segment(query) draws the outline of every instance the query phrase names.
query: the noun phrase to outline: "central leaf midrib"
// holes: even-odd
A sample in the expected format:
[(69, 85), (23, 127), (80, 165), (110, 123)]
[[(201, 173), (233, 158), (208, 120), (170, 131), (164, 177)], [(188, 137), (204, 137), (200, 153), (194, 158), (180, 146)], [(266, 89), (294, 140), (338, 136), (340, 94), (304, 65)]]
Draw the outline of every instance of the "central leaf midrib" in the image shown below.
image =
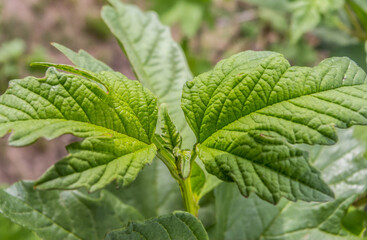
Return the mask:
[[(18, 122), (37, 121), (51, 121), (56, 120), (62, 122), (75, 122), (84, 124), (89, 125), (96, 128), (96, 130), (100, 130), (97, 128), (101, 128), (106, 129), (106, 132), (104, 133), (108, 133), (112, 132), (116, 134), (116, 136), (121, 135), (131, 138), (137, 139), (139, 141), (146, 144), (145, 142), (141, 140), (123, 133), (121, 133), (115, 130), (107, 128), (103, 126), (94, 124), (94, 123), (87, 122), (75, 120), (62, 119), (58, 118), (52, 118), (48, 119), (28, 119), (11, 121), (0, 123), (1, 124), (13, 124)], [(103, 132), (100, 133), (103, 134)], [(101, 136), (103, 136), (102, 134)]]
[[(80, 175), (84, 173), (99, 167), (103, 167), (106, 169), (110, 163), (116, 161), (120, 160), (120, 158), (129, 156), (130, 155), (135, 154), (146, 149), (151, 147), (153, 145), (151, 144), (152, 145), (147, 145), (133, 152), (130, 152), (123, 155), (118, 156), (114, 156), (114, 158), (110, 161), (108, 162), (97, 166), (91, 167), (86, 170), (80, 171), (76, 171), (73, 173), (66, 175), (62, 176), (58, 175), (58, 177), (50, 180), (48, 180), (39, 184), (36, 184), (36, 186), (42, 186), (43, 184), (47, 184), (51, 182), (57, 181), (61, 179), (61, 180), (68, 177), (78, 174)], [(98, 184), (99, 182), (102, 178), (104, 174), (105, 173), (102, 173), (97, 182), (93, 184), (87, 184), (92, 186)], [(127, 166), (124, 174), (125, 176), (129, 169), (131, 164), (131, 159), (129, 165), (127, 165)], [(60, 188), (57, 187), (53, 188), (49, 188), (52, 189), (71, 189), (69, 188)], [(91, 150), (82, 150), (85, 151), (89, 151), (93, 153), (95, 151)], [(66, 157), (68, 157), (72, 156), (72, 154), (70, 154)], [(71, 184), (71, 185), (75, 184), (78, 180)], [(81, 160), (84, 161), (85, 159)], [(75, 187), (78, 188), (80, 187)]]
[[(131, 57), (127, 56), (130, 60), (132, 59), (139, 63), (134, 65), (133, 67), (138, 78), (144, 79), (143, 83), (148, 85), (147, 87), (155, 92), (161, 92), (160, 96), (163, 100), (168, 94), (169, 90), (171, 90), (173, 85), (173, 81), (169, 81), (169, 83), (165, 91), (157, 91), (154, 86), (152, 79), (150, 78), (151, 74), (148, 74), (144, 67), (139, 66), (144, 66), (143, 62), (140, 58), (136, 51), (132, 50), (134, 48), (125, 48), (123, 43), (118, 39), (120, 37), (116, 36), (116, 37), (119, 42), (121, 46), (126, 52), (130, 52), (132, 56)], [(126, 34), (125, 28), (120, 28), (120, 30), (126, 38), (124, 38), (130, 46), (136, 46), (137, 41), (133, 41), (129, 38), (129, 34)], [(164, 31), (166, 31), (166, 26), (161, 26), (158, 24), (153, 26), (156, 31), (156, 38), (159, 38)], [(113, 8), (110, 9), (118, 16), (117, 20), (118, 19), (125, 17)], [(178, 74), (174, 71), (171, 71), (171, 78)], [(147, 22), (152, 19), (144, 15), (144, 20), (148, 20)], [(175, 59), (173, 55), (174, 54), (170, 54), (170, 59)], [(144, 24), (142, 32), (144, 32), (146, 28)], [(158, 41), (154, 40), (153, 45), (158, 43)], [(177, 64), (174, 64), (174, 68), (177, 68)], [(184, 63), (185, 67), (187, 68), (187, 63)], [(150, 63), (151, 58), (147, 59)], [(172, 48), (172, 44), (168, 47)], [(191, 78), (191, 74), (189, 74), (189, 78)], [(150, 48), (154, 51), (154, 48)], [(174, 46), (176, 44), (173, 42)]]
[[(203, 143), (208, 139), (212, 137), (215, 133), (221, 130), (222, 130), (229, 125), (234, 123), (234, 122), (238, 121), (242, 118), (246, 117), (252, 114), (258, 113), (260, 111), (273, 106), (279, 104), (293, 100), (301, 98), (307, 96), (311, 96), (315, 94), (324, 93), (329, 91), (333, 91), (341, 88), (348, 87), (353, 87), (363, 85), (367, 84), (366, 83), (365, 81), (364, 83), (351, 85), (344, 85), (330, 89), (318, 92), (315, 92), (292, 98), (290, 98), (271, 104), (266, 106), (262, 108), (256, 110), (247, 114), (247, 115), (242, 116), (239, 118), (229, 123), (212, 133), (207, 137), (203, 140), (201, 140), (201, 143)], [(338, 104), (338, 106), (342, 106), (340, 105)], [(200, 133), (201, 135), (201, 130)]]
[[(201, 128), (203, 121), (205, 114), (206, 116), (207, 111), (212, 104), (211, 103), (212, 98), (218, 93), (218, 91), (219, 87), (223, 85), (227, 81), (223, 80), (228, 77), (230, 75), (235, 71), (236, 71), (240, 64), (239, 65), (235, 67), (227, 73), (224, 73), (222, 69), (220, 68), (219, 68), (223, 74), (224, 75), (223, 79), (215, 88), (211, 94), (207, 105), (202, 118), (200, 121), (199, 133), (199, 137), (200, 139)], [(216, 74), (216, 68), (208, 75), (209, 79), (211, 78), (213, 74)], [(252, 62), (262, 58), (262, 56), (251, 59)], [(269, 62), (270, 61), (274, 58), (272, 57), (276, 57), (278, 55), (271, 56), (273, 55), (269, 55), (268, 58), (270, 58)], [(203, 140), (200, 142), (203, 142), (212, 135), (212, 134)], [(258, 83), (257, 81), (254, 86), (253, 89)], [(249, 74), (247, 74), (243, 76), (247, 76)], [(224, 125), (221, 129), (225, 127)], [(247, 61), (246, 63), (249, 62), (251, 61)], [(286, 72), (289, 68), (285, 71)], [(207, 86), (206, 84), (203, 85)]]
[[(228, 154), (229, 154), (237, 158), (237, 157), (243, 159), (253, 165), (256, 165), (260, 167), (263, 167), (274, 173), (281, 175), (287, 179), (290, 179), (303, 185), (311, 189), (317, 190), (317, 191), (325, 196), (331, 197), (318, 189), (316, 189), (309, 185), (303, 182), (299, 181), (299, 179), (290, 178), (292, 177), (286, 175), (282, 172), (278, 172), (268, 166), (255, 162), (253, 162), (243, 157), (226, 151), (210, 147), (204, 145), (204, 147), (218, 151)], [(200, 148), (200, 144), (198, 147)], [(235, 181), (234, 178), (233, 180)], [(260, 176), (259, 177), (260, 179)]]
[[(252, 96), (252, 94), (255, 90), (255, 89), (258, 85), (266, 71), (267, 70), (269, 69), (269, 66), (275, 58), (276, 59), (277, 55), (273, 55), (275, 56), (269, 56), (268, 62), (266, 62), (266, 66), (259, 65), (263, 67), (263, 69), (259, 77), (257, 82), (254, 84), (247, 97), (246, 98), (244, 105), (248, 102), (248, 98)], [(247, 73), (242, 76), (243, 77), (230, 91), (227, 95), (225, 99), (223, 105), (222, 103), (221, 109), (219, 112), (218, 120), (219, 120), (223, 112), (223, 109), (228, 99), (228, 97), (234, 90), (238, 85), (242, 83), (245, 78), (250, 75)], [(272, 88), (268, 97), (269, 98), (274, 88), (277, 84), (282, 78), (282, 76), (291, 68), (287, 68), (281, 75), (277, 81)], [(218, 126), (218, 122), (217, 120), (216, 127), (217, 128)], [(223, 81), (224, 83), (225, 85), (225, 81)], [(216, 95), (215, 93), (214, 96)]]
[[(101, 101), (108, 105), (111, 108), (118, 118), (120, 122), (126, 133), (122, 133), (116, 130), (112, 129), (111, 130), (115, 132), (118, 132), (125, 135), (129, 136), (127, 133), (128, 129), (125, 125), (125, 123), (118, 112), (117, 112), (115, 107), (111, 106), (109, 101), (106, 102), (106, 101), (95, 94), (95, 92), (86, 85), (83, 83), (82, 85), (84, 86), (92, 93)], [(89, 123), (96, 126), (101, 126), (96, 124), (92, 123), (89, 116), (85, 110), (81, 105), (69, 91), (60, 81), (59, 84), (73, 100), (79, 107), (88, 121), (73, 120), (73, 121)], [(33, 91), (32, 89), (24, 87), (23, 85), (19, 84), (18, 86), (22, 88), (24, 90), (28, 91), (32, 94), (34, 94), (38, 97), (40, 97), (46, 101), (58, 111), (65, 120), (70, 120), (64, 115), (66, 114), (60, 110), (56, 105), (47, 98)], [(147, 139), (149, 143), (149, 134), (143, 126), (135, 112), (131, 107), (130, 104), (125, 101), (127, 105), (133, 114), (137, 121), (136, 121), (139, 125), (139, 127), (143, 129)], [(40, 118), (33, 118), (33, 116), (29, 115), (29, 113), (19, 109), (9, 106), (5, 104), (1, 103), (1, 105), (3, 105), (6, 107), (20, 111), (28, 115), (32, 118), (36, 120), (37, 119), (42, 119)], [(27, 101), (15, 94), (11, 95), (14, 96), (21, 99), (21, 100), (25, 101)], [(30, 105), (33, 105), (28, 102), (26, 102)], [(103, 126), (102, 125), (101, 127), (102, 127), (109, 129)], [(124, 85), (124, 81), (120, 81), (123, 83)], [(117, 97), (116, 98), (120, 100), (117, 95)], [(143, 140), (138, 139), (142, 142)], [(48, 84), (49, 86), (49, 83), (45, 83)], [(38, 114), (37, 110), (36, 113)], [(74, 76), (76, 75), (71, 75)], [(56, 118), (51, 118), (54, 119)]]

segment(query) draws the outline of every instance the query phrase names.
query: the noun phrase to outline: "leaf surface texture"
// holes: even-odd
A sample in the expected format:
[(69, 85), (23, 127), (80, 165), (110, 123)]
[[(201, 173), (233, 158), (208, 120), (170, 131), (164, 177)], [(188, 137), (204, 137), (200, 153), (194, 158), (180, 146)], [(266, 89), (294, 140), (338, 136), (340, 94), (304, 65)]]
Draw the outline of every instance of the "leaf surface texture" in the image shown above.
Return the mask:
[(85, 239), (96, 240), (103, 239), (107, 231), (121, 227), (131, 220), (139, 220), (143, 218), (137, 210), (124, 204), (112, 194), (106, 191), (99, 192), (98, 194), (91, 196), (79, 191), (61, 191), (57, 190), (45, 191), (34, 191), (32, 182), (19, 182), (5, 190), (0, 190), (0, 212), (14, 222), (33, 231), (42, 239), (68, 240)]
[(261, 239), (265, 240), (276, 239), (288, 240), (297, 239), (360, 239), (360, 237), (353, 234), (342, 227), (342, 221), (348, 209), (357, 197), (365, 192), (367, 187), (367, 161), (365, 155), (367, 144), (360, 140), (356, 140), (353, 136), (353, 129), (339, 131), (340, 142), (332, 146), (304, 146), (305, 149), (311, 149), (310, 156), (312, 161), (322, 172), (322, 176), (335, 192), (337, 198), (333, 201), (324, 203), (291, 202), (283, 199), (276, 207), (266, 202), (253, 195), (246, 199), (240, 195), (233, 185), (227, 183), (220, 186), (215, 190), (216, 202), (216, 217), (217, 223), (210, 233), (213, 240), (250, 240)]
[(198, 140), (197, 151), (200, 158), (205, 164), (207, 171), (224, 180), (236, 182), (242, 194), (247, 197), (252, 191), (265, 200), (276, 204), (282, 196), (291, 200), (322, 201), (330, 200), (333, 194), (326, 184), (321, 180), (317, 171), (307, 163), (306, 153), (293, 144), (333, 144), (337, 139), (335, 127), (346, 128), (356, 124), (367, 124), (366, 73), (348, 58), (333, 58), (325, 60), (314, 68), (300, 67), (291, 67), (288, 61), (280, 54), (269, 52), (258, 52), (248, 51), (233, 56), (218, 63), (214, 70), (200, 75), (184, 86), (182, 104), (186, 117)]
[(41, 179), (38, 183), (40, 188), (75, 188), (85, 186), (91, 191), (98, 190), (115, 179), (119, 185), (125, 185), (134, 180), (138, 173), (146, 164), (151, 162), (155, 155), (156, 148), (151, 142), (155, 129), (157, 118), (157, 100), (150, 92), (142, 87), (138, 82), (129, 80), (121, 74), (112, 72), (102, 72), (94, 76), (106, 88), (103, 89), (93, 81), (79, 76), (60, 73), (50, 67), (45, 78), (40, 79), (29, 77), (22, 80), (13, 80), (5, 94), (0, 97), (0, 136), (12, 131), (9, 141), (10, 145), (17, 146), (23, 146), (31, 143), (41, 137), (52, 139), (64, 134), (70, 133), (78, 137), (86, 138), (83, 142), (71, 144), (68, 148), (70, 154), (50, 169)]
[(108, 240), (132, 239), (133, 240), (153, 240), (157, 239), (164, 240), (208, 240), (207, 234), (202, 224), (197, 218), (190, 214), (186, 212), (181, 212), (177, 211), (173, 213), (168, 215), (164, 215), (157, 218), (151, 219), (144, 222), (133, 222), (128, 225), (125, 229), (113, 231), (109, 233), (105, 239)]

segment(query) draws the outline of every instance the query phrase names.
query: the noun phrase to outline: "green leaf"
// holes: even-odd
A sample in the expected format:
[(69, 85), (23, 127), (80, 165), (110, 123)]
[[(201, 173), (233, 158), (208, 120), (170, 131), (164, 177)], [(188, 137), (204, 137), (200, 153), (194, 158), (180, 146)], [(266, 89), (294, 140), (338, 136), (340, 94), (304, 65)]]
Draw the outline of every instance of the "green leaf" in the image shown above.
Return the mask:
[(175, 148), (180, 148), (182, 143), (182, 138), (176, 127), (173, 123), (168, 113), (167, 107), (166, 104), (162, 104), (160, 108), (161, 112), (161, 121), (162, 129), (161, 139), (162, 137), (164, 147), (173, 152)]
[(185, 179), (188, 177), (189, 177), (191, 169), (191, 163), (192, 151), (188, 150), (178, 150), (176, 154), (177, 158), (177, 166), (181, 174), (183, 179)]
[[(216, 215), (217, 223), (210, 233), (213, 239), (219, 239), (224, 240), (235, 239), (236, 236), (244, 236), (243, 239), (280, 239), (284, 240), (303, 239), (361, 239), (342, 227), (342, 221), (344, 225), (344, 217), (348, 209), (358, 195), (366, 191), (367, 185), (367, 161), (364, 156), (367, 148), (367, 143), (353, 138), (353, 130), (349, 129), (347, 130), (339, 131), (340, 141), (336, 144), (332, 146), (314, 146), (310, 153), (311, 158), (316, 166), (323, 167), (322, 176), (335, 192), (336, 196), (336, 200), (325, 203), (315, 203), (297, 202), (295, 203), (283, 200), (276, 206), (266, 202), (253, 195), (248, 198), (244, 198), (235, 191), (235, 186), (228, 184), (222, 184), (215, 190), (216, 202)], [(251, 217), (251, 221), (247, 220)]]
[(212, 229), (209, 232), (210, 239), (215, 240), (227, 240), (238, 239), (238, 235), (244, 240), (251, 240), (260, 239), (260, 236), (264, 230), (276, 217), (279, 212), (277, 207), (260, 199), (252, 194), (249, 198), (245, 198), (241, 195), (233, 184), (223, 183), (214, 190), (215, 196), (215, 205), (216, 223)]
[(139, 171), (155, 157), (156, 149), (153, 145), (146, 145), (146, 144), (127, 137), (120, 138), (89, 138), (82, 142), (73, 143), (66, 148), (70, 154), (50, 168), (36, 183), (37, 189), (72, 189), (81, 187), (85, 187), (91, 191), (101, 189), (116, 179), (118, 185), (124, 186), (130, 184), (136, 177)]
[(204, 171), (198, 164), (199, 163), (194, 162), (192, 165), (191, 173), (190, 178), (192, 191), (196, 198), (199, 198), (199, 196), (203, 189), (206, 182), (206, 175)]
[(291, 20), (291, 42), (296, 43), (303, 34), (312, 30), (318, 25), (321, 19), (321, 15), (316, 5), (314, 4), (318, 1), (308, 1), (305, 0), (301, 1), (296, 1), (297, 5), (294, 9)]
[(367, 221), (367, 212), (362, 210), (357, 209), (353, 207), (350, 207), (348, 212), (344, 217), (342, 222), (344, 227), (349, 231), (355, 235), (357, 235), (357, 236), (362, 234), (366, 227)]
[(261, 198), (272, 203), (277, 203), (282, 196), (290, 200), (321, 201), (331, 200), (333, 193), (321, 179), (318, 172), (308, 164), (306, 153), (293, 145), (298, 143), (315, 144), (333, 144), (337, 140), (335, 127), (346, 128), (356, 124), (367, 124), (366, 74), (353, 62), (346, 58), (332, 58), (325, 60), (314, 68), (300, 67), (291, 67), (288, 61), (280, 54), (269, 52), (257, 52), (247, 51), (222, 61), (211, 71), (198, 76), (184, 86), (182, 105), (187, 120), (194, 131), (198, 140), (196, 148), (199, 157), (204, 163), (208, 172), (223, 180), (236, 182), (242, 194), (247, 197), (253, 191)]
[[(366, 29), (367, 25), (367, 4), (365, 1), (364, 3), (356, 1), (350, 0), (348, 0), (345, 5), (345, 11), (350, 11), (352, 14), (352, 18), (355, 18), (362, 29), (365, 29)], [(350, 22), (355, 21), (350, 18)], [(357, 27), (354, 25), (353, 27), (356, 29)], [(363, 40), (361, 41), (365, 41), (364, 37)], [(363, 33), (364, 30), (362, 30)]]
[[(177, 162), (177, 166), (181, 171), (184, 179), (190, 174), (192, 190), (198, 200), (207, 193), (215, 188), (221, 181), (215, 177), (209, 174), (204, 170), (195, 162), (192, 164), (190, 163), (191, 157), (191, 151), (184, 150), (180, 150), (182, 139), (180, 134), (174, 125), (167, 111), (166, 104), (161, 104), (161, 117), (162, 133), (158, 139), (162, 144), (167, 149), (172, 152)], [(192, 165), (191, 168), (191, 174), (190, 171), (190, 165)]]
[(138, 220), (142, 219), (140, 213), (135, 209), (122, 203), (118, 198), (106, 191), (102, 191), (95, 195), (88, 195), (79, 191), (60, 191), (56, 190), (50, 191), (34, 191), (32, 182), (19, 182), (5, 190), (0, 190), (0, 212), (14, 222), (33, 231), (42, 239), (68, 240), (77, 239), (103, 239), (104, 235), (109, 231), (125, 225), (131, 220)]
[(323, 179), (331, 186), (335, 194), (339, 198), (343, 198), (364, 193), (367, 189), (367, 163), (366, 154), (367, 144), (365, 141), (354, 138), (354, 131), (362, 132), (366, 132), (367, 130), (365, 126), (358, 126), (353, 129), (340, 131), (339, 136), (340, 139), (338, 143), (332, 146), (303, 146), (303, 149), (309, 150), (310, 160), (317, 169), (321, 171)]
[[(29, 77), (22, 80), (13, 80), (5, 94), (0, 97), (0, 135), (2, 136), (9, 131), (13, 132), (9, 139), (10, 145), (21, 146), (29, 144), (41, 137), (52, 139), (67, 133), (71, 133), (78, 137), (87, 138), (81, 143), (72, 144), (69, 148), (70, 155), (50, 169), (41, 179), (38, 183), (40, 188), (74, 188), (83, 186), (92, 191), (102, 188), (107, 184), (116, 179), (118, 184), (125, 185), (133, 181), (145, 164), (151, 162), (155, 156), (156, 148), (151, 142), (155, 129), (157, 118), (157, 106), (156, 98), (136, 81), (129, 80), (121, 74), (113, 72), (103, 72), (96, 74), (90, 73), (91, 78), (104, 85), (104, 89), (100, 88), (94, 81), (77, 76), (60, 73), (51, 67), (44, 78), (40, 79)], [(85, 78), (90, 76), (84, 73)]]
[(217, 187), (222, 181), (220, 180), (216, 177), (210, 174), (209, 174), (200, 166), (203, 164), (198, 161), (192, 164), (191, 177), (190, 175), (191, 180), (192, 190), (197, 200), (199, 200), (205, 195)]
[(18, 225), (13, 223), (9, 220), (0, 214), (0, 239), (5, 240), (36, 240), (40, 239), (36, 237), (33, 233), (26, 229)]
[(192, 79), (184, 54), (178, 44), (173, 41), (168, 27), (164, 26), (160, 23), (156, 14), (152, 12), (144, 13), (134, 6), (124, 4), (117, 0), (110, 0), (111, 6), (105, 6), (102, 11), (102, 17), (112, 32), (116, 37), (127, 55), (139, 81), (156, 95), (158, 96), (161, 103), (166, 103), (168, 107), (168, 111), (174, 123), (182, 135), (183, 139), (183, 147), (187, 148), (192, 146), (194, 142), (194, 137), (184, 118), (180, 105), (180, 98), (183, 86), (185, 82)]
[(360, 239), (357, 237), (342, 228), (341, 222), (348, 208), (353, 202), (355, 198), (353, 196), (348, 198), (340, 198), (332, 202), (322, 203), (288, 202), (284, 200), (276, 206), (270, 204), (253, 195), (248, 198), (244, 198), (237, 193), (233, 185), (223, 184), (216, 191), (216, 215), (217, 223), (210, 233), (211, 239), (226, 240), (236, 239), (236, 236), (244, 236), (240, 239), (256, 240), (254, 239), (277, 239), (282, 240), (305, 239), (324, 239), (328, 240), (341, 239)]
[(121, 230), (116, 230), (108, 233), (105, 239), (108, 240), (132, 239), (133, 240), (137, 239), (146, 240), (153, 240), (157, 239), (164, 240), (177, 240), (181, 239), (190, 240), (208, 240), (207, 234), (202, 224), (197, 218), (190, 214), (186, 212), (181, 212), (177, 211), (170, 214), (161, 216), (157, 218), (151, 219), (144, 222), (134, 222), (130, 223), (127, 227)]
[(87, 70), (98, 73), (104, 71), (113, 71), (111, 68), (104, 63), (96, 59), (88, 53), (83, 50), (81, 50), (77, 53), (66, 47), (56, 43), (52, 43), (52, 45), (65, 55), (72, 63), (81, 68), (87, 69)]
[(322, 204), (314, 203), (305, 204), (301, 202), (293, 203), (288, 202), (278, 205), (279, 215), (268, 227), (266, 231), (262, 235), (264, 239), (288, 240), (309, 238), (310, 239), (323, 239), (327, 240), (346, 239), (361, 239), (358, 237), (353, 235), (342, 228), (341, 221), (346, 212), (355, 199), (353, 196), (348, 198), (339, 198), (334, 201)]
[(330, 13), (341, 8), (344, 4), (344, 0), (300, 0), (293, 2), (292, 7), (291, 30), (291, 40), (294, 44), (303, 34), (312, 30), (320, 23), (321, 17), (325, 14)]
[(175, 1), (175, 5), (168, 11), (161, 15), (161, 18), (163, 22), (169, 25), (172, 25), (176, 23), (179, 23), (182, 32), (186, 37), (190, 38), (194, 37), (200, 27), (202, 22), (204, 19), (204, 14), (205, 8), (208, 8), (207, 4), (201, 4), (196, 2), (184, 1)]
[(367, 12), (367, 2), (363, 0), (354, 0), (352, 1), (356, 4), (366, 12)]

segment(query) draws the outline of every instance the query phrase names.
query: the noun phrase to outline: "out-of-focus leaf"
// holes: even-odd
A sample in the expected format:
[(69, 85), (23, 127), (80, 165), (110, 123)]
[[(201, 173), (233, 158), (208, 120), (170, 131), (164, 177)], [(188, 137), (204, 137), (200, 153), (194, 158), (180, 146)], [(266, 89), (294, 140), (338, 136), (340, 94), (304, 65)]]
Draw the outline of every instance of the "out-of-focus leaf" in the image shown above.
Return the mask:
[(61, 45), (62, 44), (53, 43), (52, 45), (65, 55), (70, 61), (78, 67), (83, 68), (96, 73), (103, 71), (113, 71), (111, 68), (104, 63), (95, 58), (85, 51), (81, 50), (77, 53), (66, 47)]
[(19, 39), (14, 39), (14, 40), (7, 42), (3, 43), (0, 47), (0, 63), (5, 63), (8, 61), (10, 61), (18, 58), (24, 53), (25, 49), (25, 43), (23, 40)]
[(131, 5), (125, 4), (118, 0), (110, 0), (111, 6), (105, 6), (102, 11), (102, 17), (112, 32), (116, 37), (127, 55), (139, 81), (156, 95), (158, 96), (161, 103), (166, 103), (168, 107), (168, 111), (173, 122), (181, 134), (183, 139), (183, 148), (190, 148), (195, 142), (194, 137), (184, 118), (183, 112), (180, 107), (180, 100), (183, 86), (185, 82), (192, 79), (192, 76), (181, 48), (172, 38), (169, 28), (160, 23), (156, 14), (152, 12), (144, 13), (136, 7)]
[(203, 226), (199, 220), (194, 216), (189, 213), (176, 211), (171, 214), (167, 215), (160, 216), (156, 218), (150, 219), (143, 222), (132, 222), (125, 228), (120, 230), (116, 230), (108, 233), (105, 239), (108, 240), (122, 240), (126, 239), (135, 240), (194, 240), (208, 240), (208, 236)]
[(9, 220), (0, 214), (0, 239), (3, 240), (37, 240), (39, 239), (35, 234), (28, 230), (18, 225), (13, 223)]
[(310, 31), (314, 29), (319, 23), (323, 14), (329, 13), (341, 8), (344, 4), (344, 0), (299, 0), (292, 3), (292, 7), (291, 30), (291, 41), (294, 43), (305, 33)]
[(107, 191), (103, 191), (91, 196), (80, 191), (60, 191), (56, 190), (50, 191), (40, 191), (34, 190), (32, 182), (19, 182), (4, 190), (0, 190), (0, 213), (20, 225), (35, 232), (41, 239), (68, 240), (79, 240), (83, 239), (94, 240), (98, 240), (102, 239), (108, 231), (125, 226), (131, 220), (141, 220), (143, 216), (134, 208), (124, 204), (116, 197)]
[(344, 217), (342, 222), (344, 227), (349, 231), (358, 236), (362, 234), (362, 233), (365, 229), (367, 225), (367, 212), (362, 210), (357, 209), (353, 207), (351, 207), (348, 212)]
[(354, 137), (354, 133), (355, 129), (361, 129), (358, 131), (366, 131), (367, 129), (365, 126), (358, 126), (352, 129), (339, 131), (340, 133), (338, 143), (332, 146), (322, 146), (318, 145), (310, 147), (311, 146), (302, 146), (303, 148), (308, 150), (311, 163), (322, 172), (322, 177), (332, 188), (337, 198), (346, 198), (350, 196), (361, 194), (365, 192), (367, 188), (367, 162), (366, 155), (367, 143)]
[(366, 13), (367, 11), (367, 1), (363, 0), (353, 0), (354, 2), (355, 3), (361, 7)]
[(294, 44), (284, 43), (274, 44), (269, 47), (273, 51), (281, 53), (290, 61), (292, 65), (313, 66), (317, 62), (318, 58), (317, 51), (311, 46), (301, 39), (301, 40)]
[(335, 56), (337, 57), (342, 56), (346, 56), (350, 58), (354, 61), (363, 69), (367, 71), (366, 58), (364, 50), (364, 44), (359, 43), (357, 44), (353, 44), (346, 46), (333, 46), (335, 47), (330, 46), (329, 50), (331, 56)]
[(190, 37), (194, 36), (198, 30), (202, 22), (204, 15), (203, 9), (201, 5), (194, 2), (186, 1), (177, 1), (173, 8), (166, 12), (161, 16), (162, 22), (171, 25), (176, 23), (180, 24), (181, 29), (185, 36)]
[[(319, 47), (323, 49), (327, 50), (335, 48), (342, 50), (350, 45), (358, 45), (359, 43), (358, 39), (354, 38), (353, 38), (348, 34), (344, 32), (342, 32), (338, 29), (336, 28), (332, 28), (329, 26), (321, 25), (312, 32), (321, 40)], [(349, 57), (348, 53), (347, 55), (344, 55)], [(331, 55), (334, 56), (339, 56), (337, 55)], [(348, 51), (343, 51), (345, 52), (349, 51), (347, 50)], [(352, 57), (349, 58), (353, 59)]]

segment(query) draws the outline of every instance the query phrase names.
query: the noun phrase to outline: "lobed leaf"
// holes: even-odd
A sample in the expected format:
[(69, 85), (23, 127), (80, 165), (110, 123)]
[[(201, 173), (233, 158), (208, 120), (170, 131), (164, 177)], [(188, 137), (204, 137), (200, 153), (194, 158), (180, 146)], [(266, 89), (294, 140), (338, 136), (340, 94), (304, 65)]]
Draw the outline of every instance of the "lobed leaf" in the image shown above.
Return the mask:
[(37, 181), (35, 186), (39, 189), (72, 189), (81, 187), (85, 187), (91, 191), (101, 189), (113, 181), (116, 180), (118, 186), (124, 186), (134, 181), (141, 169), (155, 157), (156, 149), (154, 145), (150, 145), (137, 141), (127, 136), (119, 138), (88, 138), (82, 142), (73, 143), (67, 147), (69, 155), (55, 164)]
[(180, 98), (183, 86), (185, 82), (192, 79), (184, 54), (178, 44), (172, 39), (169, 28), (160, 23), (157, 15), (152, 12), (144, 13), (134, 6), (123, 3), (117, 0), (110, 0), (111, 6), (104, 6), (102, 13), (102, 18), (116, 37), (121, 45), (129, 60), (139, 81), (156, 95), (158, 96), (161, 103), (166, 103), (168, 107), (168, 111), (174, 123), (182, 135), (183, 139), (183, 147), (187, 148), (192, 146), (194, 142), (194, 138), (191, 131), (186, 122), (180, 106)]
[[(244, 236), (240, 239), (286, 239), (361, 239), (341, 226), (342, 222), (347, 211), (357, 196), (365, 192), (367, 188), (367, 161), (364, 156), (367, 148), (367, 143), (353, 138), (353, 130), (349, 130), (340, 131), (340, 142), (332, 146), (306, 147), (313, 150), (310, 154), (312, 162), (322, 170), (322, 176), (335, 192), (336, 196), (336, 200), (325, 203), (315, 203), (297, 202), (295, 203), (283, 200), (276, 206), (263, 201), (253, 194), (247, 199), (238, 194), (234, 187), (229, 184), (223, 184), (215, 190), (216, 202), (216, 216), (217, 222), (211, 233), (213, 239), (237, 239), (237, 236)], [(249, 217), (253, 220), (248, 221)]]
[(293, 200), (299, 199), (307, 201), (326, 201), (333, 197), (333, 193), (321, 179), (318, 172), (308, 164), (306, 153), (293, 145), (301, 143), (312, 144), (333, 144), (337, 139), (335, 127), (346, 128), (356, 124), (367, 124), (366, 73), (348, 58), (333, 58), (325, 60), (314, 68), (300, 67), (291, 67), (288, 61), (280, 54), (269, 52), (257, 52), (247, 51), (222, 61), (211, 71), (198, 76), (184, 86), (182, 105), (187, 120), (194, 131), (199, 143), (196, 147), (199, 157), (204, 163), (208, 172), (224, 180), (236, 182), (242, 194), (247, 197), (253, 191), (261, 198), (272, 203), (277, 203), (281, 197)]
[[(10, 145), (21, 146), (29, 144), (41, 137), (51, 139), (67, 133), (80, 137), (87, 138), (84, 142), (74, 144), (69, 147), (70, 155), (50, 169), (38, 182), (41, 188), (74, 188), (84, 186), (93, 191), (102, 188), (111, 181), (116, 179), (119, 184), (127, 184), (134, 180), (138, 173), (146, 163), (150, 163), (155, 155), (156, 148), (151, 142), (155, 129), (157, 118), (157, 100), (150, 92), (142, 87), (138, 82), (129, 80), (121, 74), (113, 72), (102, 72), (98, 74), (89, 73), (82, 76), (92, 77), (93, 81), (77, 76), (60, 73), (51, 67), (43, 79), (29, 77), (23, 80), (14, 80), (10, 82), (10, 87), (0, 98), (0, 136), (12, 131), (9, 141)], [(93, 79), (104, 85), (103, 90)]]
[(94, 239), (98, 240), (103, 238), (107, 231), (126, 225), (131, 220), (139, 220), (143, 218), (137, 210), (124, 204), (112, 194), (106, 191), (102, 191), (96, 195), (91, 196), (79, 191), (60, 191), (56, 190), (50, 191), (34, 191), (32, 182), (19, 182), (5, 190), (0, 190), (0, 213), (9, 218), (14, 222), (24, 227), (33, 231), (42, 239), (68, 240), (79, 239)]
[(208, 240), (207, 234), (203, 226), (199, 220), (194, 216), (189, 213), (176, 211), (171, 214), (161, 216), (157, 218), (151, 219), (141, 223), (139, 222), (133, 222), (128, 225), (125, 229), (113, 231), (107, 234), (106, 240), (133, 239), (150, 240), (160, 239), (163, 240), (177, 240), (181, 239), (190, 240)]

